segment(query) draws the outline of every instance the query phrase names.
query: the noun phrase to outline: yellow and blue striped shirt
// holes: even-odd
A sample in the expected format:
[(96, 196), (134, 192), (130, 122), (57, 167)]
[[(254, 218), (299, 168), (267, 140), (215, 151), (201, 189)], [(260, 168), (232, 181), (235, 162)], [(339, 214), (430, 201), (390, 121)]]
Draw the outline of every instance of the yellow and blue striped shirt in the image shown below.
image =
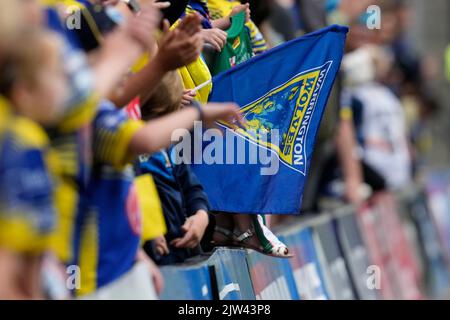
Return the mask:
[(46, 134), (41, 127), (29, 119), (12, 114), (6, 101), (0, 98), (0, 246), (21, 253), (39, 255), (50, 249), (50, 237), (53, 231), (56, 217), (53, 202), (53, 183), (47, 168), (49, 140)]

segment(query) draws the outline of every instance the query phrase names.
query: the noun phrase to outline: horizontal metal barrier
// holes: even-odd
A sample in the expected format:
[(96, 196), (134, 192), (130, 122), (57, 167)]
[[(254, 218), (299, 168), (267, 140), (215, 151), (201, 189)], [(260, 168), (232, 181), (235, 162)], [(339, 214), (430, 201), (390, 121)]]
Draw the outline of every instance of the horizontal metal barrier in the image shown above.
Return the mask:
[(163, 267), (162, 271), (166, 279), (166, 288), (161, 299), (184, 299), (191, 300), (210, 299), (233, 300), (274, 300), (279, 299), (300, 300), (353, 299), (373, 300), (378, 299), (406, 299), (441, 298), (447, 295), (450, 282), (449, 270), (450, 242), (450, 175), (444, 175), (447, 179), (431, 177), (425, 189), (414, 187), (397, 194), (381, 193), (372, 197), (364, 207), (357, 211), (349, 205), (332, 208), (319, 215), (312, 215), (289, 221), (288, 225), (276, 228), (279, 239), (286, 243), (295, 256), (291, 259), (272, 258), (250, 250), (219, 248), (210, 256), (200, 257), (186, 265)]

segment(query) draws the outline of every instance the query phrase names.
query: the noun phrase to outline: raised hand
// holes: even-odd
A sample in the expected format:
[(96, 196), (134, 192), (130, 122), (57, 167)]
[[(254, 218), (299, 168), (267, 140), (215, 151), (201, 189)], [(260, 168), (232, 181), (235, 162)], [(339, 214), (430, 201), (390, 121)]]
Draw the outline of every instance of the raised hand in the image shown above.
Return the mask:
[(130, 17), (124, 25), (124, 29), (128, 35), (136, 41), (146, 50), (151, 51), (156, 43), (155, 34), (161, 20), (161, 14), (158, 8), (157, 8), (151, 3), (142, 7), (142, 9), (137, 15)]
[(174, 70), (187, 65), (193, 62), (198, 58), (203, 47), (204, 42), (200, 33), (201, 27), (201, 18), (196, 14), (188, 16), (180, 23), (178, 27), (171, 31), (169, 29), (169, 22), (164, 20), (163, 35), (159, 44), (159, 49), (155, 57), (161, 68), (166, 72)]

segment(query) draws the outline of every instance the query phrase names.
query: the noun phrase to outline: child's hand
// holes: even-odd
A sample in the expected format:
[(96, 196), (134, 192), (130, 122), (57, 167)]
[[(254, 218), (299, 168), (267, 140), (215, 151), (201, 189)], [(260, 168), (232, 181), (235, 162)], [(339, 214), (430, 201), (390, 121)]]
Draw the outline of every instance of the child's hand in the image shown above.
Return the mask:
[(232, 17), (243, 11), (245, 11), (246, 15), (246, 20), (247, 22), (250, 21), (251, 17), (251, 13), (250, 6), (248, 3), (244, 4), (238, 5), (234, 7), (233, 8), (229, 16), (230, 17)]
[(159, 49), (156, 55), (155, 60), (165, 72), (171, 71), (194, 62), (199, 56), (204, 44), (203, 38), (200, 33), (201, 27), (201, 19), (198, 14), (192, 14), (185, 18), (176, 29), (169, 31), (169, 22), (166, 20), (164, 24), (163, 36), (159, 44)]
[(191, 90), (184, 90), (183, 93), (181, 104), (182, 107), (185, 107), (190, 105), (196, 96), (196, 92)]
[(209, 128), (213, 128), (216, 127), (215, 122), (218, 121), (224, 121), (230, 124), (234, 124), (236, 127), (240, 126), (245, 127), (246, 123), (239, 108), (236, 104), (232, 103), (209, 103), (202, 108), (203, 112), (203, 118), (202, 120), (204, 125)]
[(160, 255), (164, 256), (169, 254), (170, 253), (167, 242), (164, 236), (162, 236), (155, 239), (154, 238), (156, 252)]
[(215, 50), (220, 52), (223, 48), (225, 45), (227, 41), (227, 33), (224, 31), (218, 28), (214, 28), (210, 29), (203, 29), (201, 30), (201, 34), (205, 43), (207, 43), (211, 45), (215, 48)]
[(196, 214), (188, 218), (182, 229), (185, 233), (184, 237), (173, 240), (170, 244), (178, 248), (188, 248), (193, 249), (197, 247), (200, 243), (201, 239), (203, 238), (204, 234), (209, 222), (209, 218), (207, 212), (203, 210), (199, 210)]

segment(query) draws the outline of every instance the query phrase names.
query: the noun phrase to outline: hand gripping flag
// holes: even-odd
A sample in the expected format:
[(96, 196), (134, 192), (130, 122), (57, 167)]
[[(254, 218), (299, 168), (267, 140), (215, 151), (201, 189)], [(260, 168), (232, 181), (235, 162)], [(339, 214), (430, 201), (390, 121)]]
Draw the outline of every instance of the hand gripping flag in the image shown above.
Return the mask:
[[(304, 186), (314, 147), (315, 140), (333, 83), (340, 67), (348, 27), (332, 26), (286, 43), (213, 78), (213, 91), (210, 97), (211, 102), (235, 102), (240, 106), (248, 127), (238, 130), (234, 125), (226, 123), (218, 124), (224, 132), (222, 137), (204, 133), (202, 145), (202, 160), (196, 155), (192, 167), (206, 190), (213, 210), (223, 212), (253, 214), (299, 214)], [(265, 151), (265, 162), (262, 160)]]

